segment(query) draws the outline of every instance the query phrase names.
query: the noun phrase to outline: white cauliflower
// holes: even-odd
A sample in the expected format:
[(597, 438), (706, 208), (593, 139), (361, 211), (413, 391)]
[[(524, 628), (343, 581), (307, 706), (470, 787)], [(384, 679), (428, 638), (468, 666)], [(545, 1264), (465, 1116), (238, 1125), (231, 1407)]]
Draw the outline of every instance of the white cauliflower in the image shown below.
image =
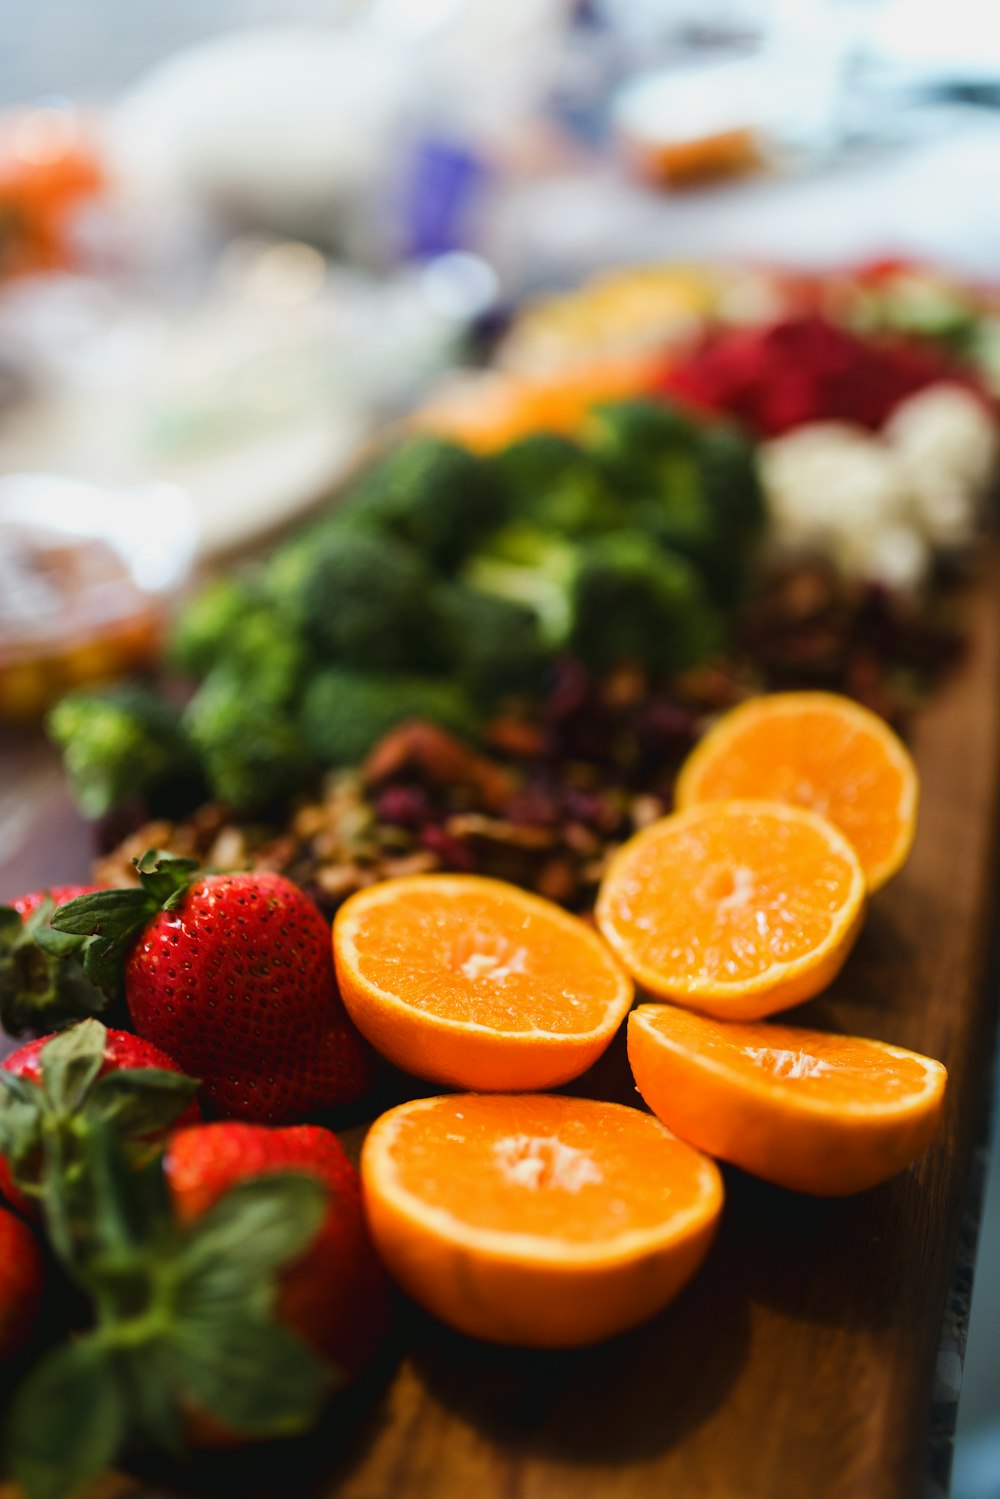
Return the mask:
[(909, 520), (909, 493), (893, 451), (877, 437), (847, 424), (829, 422), (806, 425), (762, 445), (759, 456), (760, 469), (775, 541), (793, 550), (822, 551), (850, 576), (877, 579), (902, 590), (918, 588), (930, 563), (930, 551), (920, 531)]
[(998, 434), (994, 420), (979, 398), (956, 384), (932, 385), (900, 404), (886, 425), (883, 436), (891, 448), (909, 495), (909, 515), (930, 543), (939, 549), (967, 545), (975, 535), (985, 499), (995, 475), (998, 456)]

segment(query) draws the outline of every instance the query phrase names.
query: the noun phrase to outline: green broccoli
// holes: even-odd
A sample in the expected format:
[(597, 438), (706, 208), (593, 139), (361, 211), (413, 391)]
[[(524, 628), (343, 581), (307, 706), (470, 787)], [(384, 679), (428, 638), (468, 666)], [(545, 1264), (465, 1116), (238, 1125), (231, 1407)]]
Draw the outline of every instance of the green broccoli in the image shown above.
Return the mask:
[(580, 554), (573, 585), (573, 626), (569, 641), (570, 650), (591, 668), (602, 672), (626, 661), (638, 661), (658, 672), (672, 673), (688, 669), (715, 653), (722, 641), (721, 622), (696, 570), (686, 559), (649, 543), (646, 539), (624, 531), (588, 545)]
[(480, 725), (475, 709), (459, 685), (448, 680), (392, 674), (366, 675), (332, 666), (316, 675), (305, 690), (300, 717), (301, 734), (307, 748), (322, 766), (356, 765), (386, 733), (402, 722), (413, 719), (425, 719), (463, 737), (475, 740)]
[(726, 423), (713, 423), (700, 430), (697, 451), (699, 474), (706, 498), (720, 533), (730, 550), (734, 552), (763, 528), (766, 513), (764, 500), (751, 442), (738, 428)]
[(604, 465), (616, 488), (633, 497), (641, 497), (646, 493), (650, 472), (654, 472), (661, 461), (679, 452), (690, 451), (696, 444), (699, 430), (695, 421), (677, 408), (663, 401), (638, 398), (596, 406), (590, 413), (585, 433), (585, 447)]
[(446, 584), (439, 589), (435, 599), (442, 659), (474, 700), (487, 706), (506, 696), (539, 692), (551, 653), (546, 649), (537, 615), (531, 607), (457, 584)]
[(680, 671), (711, 654), (721, 641), (721, 623), (695, 568), (686, 560), (639, 535), (624, 531), (574, 544), (524, 527), (503, 531), (471, 561), (465, 576), (470, 586), (534, 608), (549, 650), (570, 652), (599, 672), (626, 661), (640, 661), (659, 671)]
[(577, 563), (577, 546), (568, 539), (523, 522), (515, 522), (499, 530), (467, 562), (462, 573), (462, 581), (472, 589), (531, 609), (537, 617), (544, 645), (551, 651), (566, 649), (573, 625), (572, 589)]
[(429, 568), (418, 554), (396, 539), (333, 525), (309, 543), (300, 541), (278, 553), (268, 571), (267, 588), (278, 612), (293, 629), (301, 629), (324, 659), (342, 661), (361, 671), (423, 665), (432, 628), (428, 607), (435, 580)]
[(208, 672), (221, 656), (225, 655), (247, 614), (259, 606), (259, 600), (254, 590), (241, 577), (221, 577), (209, 584), (183, 606), (173, 628), (167, 651), (168, 661), (171, 667), (182, 674), (200, 678)]
[(61, 748), (70, 782), (81, 811), (89, 818), (99, 818), (132, 798), (143, 798), (164, 809), (196, 803), (200, 782), (196, 754), (174, 708), (169, 702), (138, 684), (130, 683), (102, 690), (79, 690), (63, 698), (50, 712), (47, 729), (55, 743)]
[(573, 537), (615, 529), (624, 522), (624, 510), (597, 462), (569, 439), (551, 433), (536, 433), (523, 438), (504, 449), (496, 458), (497, 467), (507, 486), (512, 516), (556, 533)]
[(280, 801), (307, 786), (316, 769), (302, 743), (294, 711), (288, 705), (287, 694), (272, 691), (276, 683), (255, 683), (253, 679), (224, 665), (211, 671), (190, 701), (185, 712), (185, 726), (200, 755), (211, 794), (216, 799), (242, 811), (255, 811)]
[(504, 486), (493, 464), (455, 444), (431, 435), (408, 436), (380, 460), (375, 463), (344, 498), (340, 512), (351, 525), (363, 523), (410, 545), (433, 565), (447, 570), (453, 568), (481, 537), (504, 520), (506, 503)]

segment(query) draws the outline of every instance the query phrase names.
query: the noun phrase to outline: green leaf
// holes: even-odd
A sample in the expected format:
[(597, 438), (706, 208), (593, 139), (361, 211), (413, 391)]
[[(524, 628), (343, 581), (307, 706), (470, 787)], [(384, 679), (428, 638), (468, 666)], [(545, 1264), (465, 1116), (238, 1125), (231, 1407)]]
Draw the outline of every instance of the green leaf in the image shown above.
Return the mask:
[(169, 1337), (178, 1385), (189, 1400), (238, 1433), (261, 1437), (290, 1435), (307, 1429), (315, 1423), (335, 1383), (335, 1374), (313, 1350), (291, 1332), (265, 1319), (179, 1319)]
[(51, 918), (50, 924), (56, 931), (81, 935), (92, 935), (110, 939), (133, 936), (157, 914), (158, 904), (146, 890), (138, 887), (96, 891), (80, 896), (57, 907)]
[(0, 1155), (5, 1157), (19, 1186), (17, 1166), (38, 1149), (40, 1142), (41, 1122), (43, 1115), (43, 1099), (40, 1090), (33, 1084), (0, 1068)]
[(47, 1043), (40, 1055), (42, 1087), (47, 1099), (59, 1113), (72, 1114), (79, 1110), (88, 1091), (103, 1067), (107, 1040), (107, 1030), (98, 1020), (86, 1019)]
[(49, 897), (23, 923), (14, 908), (0, 908), (0, 1022), (9, 1034), (17, 1036), (27, 1030), (50, 1031), (88, 1015), (100, 1013), (106, 1002), (96, 987), (85, 978), (78, 954), (88, 938), (54, 932), (47, 922), (55, 907)]
[(0, 906), (0, 955), (8, 950), (21, 936), (23, 929), (23, 923), (20, 915), (12, 906)]
[(122, 1069), (100, 1077), (93, 1086), (87, 1104), (88, 1114), (114, 1129), (122, 1136), (137, 1139), (164, 1131), (178, 1119), (194, 1098), (200, 1085), (199, 1080), (159, 1068)]
[(65, 1499), (108, 1467), (116, 1457), (127, 1427), (123, 1397), (109, 1355), (92, 1336), (57, 1348), (32, 1370), (19, 1388), (8, 1415), (5, 1446), (10, 1473), (31, 1499)]
[(140, 1347), (136, 1352), (122, 1361), (127, 1382), (130, 1423), (135, 1432), (158, 1449), (175, 1458), (182, 1458), (188, 1449), (177, 1399), (177, 1387), (172, 1358), (165, 1355), (163, 1344), (157, 1344)]
[(236, 1185), (194, 1226), (184, 1259), (186, 1285), (193, 1287), (201, 1277), (215, 1275), (221, 1265), (224, 1274), (248, 1281), (269, 1277), (305, 1252), (315, 1238), (329, 1209), (329, 1190), (314, 1177), (304, 1173), (285, 1172), (250, 1178)]

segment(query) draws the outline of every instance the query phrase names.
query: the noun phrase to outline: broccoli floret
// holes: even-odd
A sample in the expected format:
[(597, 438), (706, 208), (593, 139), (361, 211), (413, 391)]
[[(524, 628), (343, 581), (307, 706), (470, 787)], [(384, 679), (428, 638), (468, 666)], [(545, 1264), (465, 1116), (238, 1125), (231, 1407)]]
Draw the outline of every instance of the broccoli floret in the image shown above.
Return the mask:
[(180, 722), (177, 710), (161, 697), (135, 683), (102, 690), (73, 692), (56, 704), (48, 718), (48, 731), (63, 753), (66, 769), (80, 810), (89, 818), (99, 818), (128, 800), (141, 797), (167, 808), (176, 796), (181, 804), (190, 800), (198, 781), (198, 766), (193, 746)]
[(435, 600), (439, 628), (442, 659), (475, 701), (488, 705), (507, 695), (538, 693), (551, 654), (545, 646), (537, 614), (526, 605), (487, 594), (457, 583), (441, 586)]
[(571, 651), (595, 670), (606, 670), (625, 661), (638, 661), (659, 672), (680, 672), (707, 658), (722, 644), (721, 622), (695, 568), (685, 559), (630, 533), (620, 533), (590, 544), (580, 552), (573, 588), (573, 626), (569, 643)]
[(268, 692), (261, 683), (224, 665), (210, 672), (186, 708), (185, 725), (199, 752), (212, 797), (242, 811), (258, 810), (305, 788), (315, 768), (303, 746), (295, 714), (288, 705), (287, 694)]
[(517, 441), (497, 455), (497, 466), (508, 488), (512, 516), (551, 531), (572, 537), (606, 531), (620, 526), (625, 518), (623, 508), (598, 464), (575, 443), (556, 434), (536, 433)]
[(659, 671), (679, 671), (712, 653), (720, 643), (720, 621), (696, 570), (686, 559), (657, 546), (647, 538), (625, 531), (574, 544), (523, 527), (504, 530), (473, 560), (467, 571), (467, 582), (473, 587), (535, 608), (548, 649), (568, 651), (601, 672), (625, 661), (640, 661)]
[(763, 526), (766, 510), (752, 445), (739, 430), (728, 424), (719, 423), (705, 426), (700, 433), (697, 450), (699, 473), (705, 496), (719, 530), (731, 550), (751, 538)]
[(650, 472), (665, 457), (680, 451), (690, 450), (697, 441), (698, 427), (692, 419), (675, 407), (665, 402), (641, 399), (634, 399), (597, 406), (591, 411), (586, 430), (586, 448), (604, 463), (617, 486), (623, 486), (626, 493), (644, 493)]
[(545, 646), (552, 652), (566, 648), (573, 625), (572, 589), (577, 563), (577, 546), (571, 541), (526, 523), (512, 523), (491, 536), (482, 549), (471, 557), (463, 570), (462, 581), (472, 589), (531, 609), (537, 617)]
[(477, 712), (459, 685), (447, 680), (394, 674), (366, 675), (332, 666), (314, 677), (305, 691), (300, 718), (302, 737), (309, 751), (322, 766), (351, 765), (359, 763), (382, 737), (398, 724), (413, 719), (425, 719), (466, 738), (475, 739), (479, 726)]
[(428, 566), (412, 549), (388, 536), (380, 536), (348, 527), (331, 527), (309, 544), (300, 542), (281, 551), (268, 571), (268, 590), (280, 614), (295, 628), (301, 629), (323, 658), (347, 663), (358, 670), (396, 668), (420, 665), (425, 661), (431, 627), (429, 604), (435, 580)]
[(453, 568), (481, 537), (503, 521), (507, 504), (503, 482), (492, 463), (451, 442), (429, 435), (416, 435), (404, 440), (372, 466), (345, 498), (342, 513), (351, 524), (365, 523), (381, 533), (387, 533), (410, 545), (432, 564), (446, 570)]
[(169, 664), (180, 673), (199, 678), (205, 675), (219, 659), (228, 652), (247, 615), (260, 605), (255, 591), (242, 579), (222, 577), (212, 582), (184, 605), (174, 625), (167, 652)]

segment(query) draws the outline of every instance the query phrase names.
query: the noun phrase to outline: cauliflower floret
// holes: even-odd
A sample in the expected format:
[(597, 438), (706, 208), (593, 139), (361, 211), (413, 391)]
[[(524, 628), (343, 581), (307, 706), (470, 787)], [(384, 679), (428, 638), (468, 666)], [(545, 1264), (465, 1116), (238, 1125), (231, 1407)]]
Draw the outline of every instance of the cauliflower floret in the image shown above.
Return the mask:
[(849, 576), (876, 579), (903, 590), (919, 587), (930, 563), (929, 547), (910, 519), (911, 497), (894, 451), (880, 439), (860, 429), (838, 423), (814, 423), (762, 445), (758, 456), (774, 538), (780, 545), (799, 550), (822, 550)]
[(909, 517), (934, 547), (947, 548), (965, 545), (973, 538), (985, 498), (995, 474), (998, 458), (997, 425), (981, 401), (969, 391), (952, 384), (937, 384), (914, 395), (899, 406), (884, 429), (884, 437), (891, 449), (910, 496)]

